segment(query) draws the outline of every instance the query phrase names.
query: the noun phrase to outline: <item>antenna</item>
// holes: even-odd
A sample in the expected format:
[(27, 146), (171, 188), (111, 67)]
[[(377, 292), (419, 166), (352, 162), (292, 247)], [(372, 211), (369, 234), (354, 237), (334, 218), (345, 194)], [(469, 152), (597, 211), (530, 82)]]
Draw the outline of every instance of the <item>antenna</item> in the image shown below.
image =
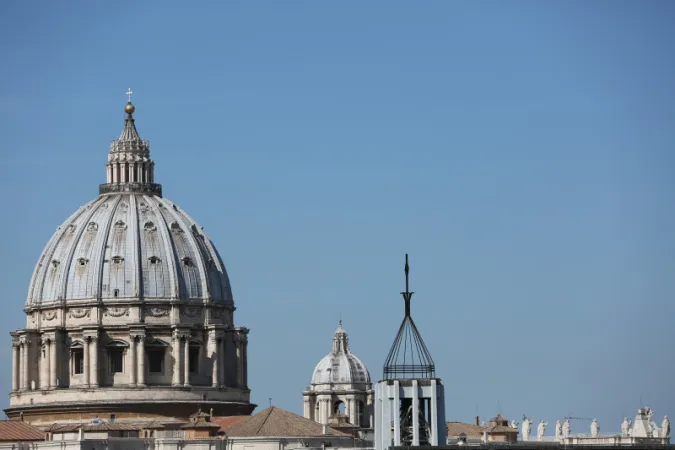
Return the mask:
[(406, 284), (406, 291), (401, 293), (403, 295), (405, 304), (405, 317), (410, 317), (411, 314), (410, 309), (410, 304), (412, 296), (415, 293), (409, 291), (409, 272), (410, 270), (408, 262), (408, 253), (405, 256), (405, 268), (404, 268)]

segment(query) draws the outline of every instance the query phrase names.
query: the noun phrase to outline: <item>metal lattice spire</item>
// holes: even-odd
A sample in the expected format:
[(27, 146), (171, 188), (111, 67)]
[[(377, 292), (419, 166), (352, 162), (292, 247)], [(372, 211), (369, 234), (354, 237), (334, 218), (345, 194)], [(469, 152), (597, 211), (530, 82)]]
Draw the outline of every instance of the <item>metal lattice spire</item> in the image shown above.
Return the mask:
[(414, 292), (409, 292), (409, 272), (408, 255), (406, 254), (405, 272), (406, 282), (406, 291), (401, 293), (404, 299), (405, 309), (404, 317), (384, 365), (384, 379), (418, 378), (435, 378), (435, 364), (411, 316), (411, 299)]

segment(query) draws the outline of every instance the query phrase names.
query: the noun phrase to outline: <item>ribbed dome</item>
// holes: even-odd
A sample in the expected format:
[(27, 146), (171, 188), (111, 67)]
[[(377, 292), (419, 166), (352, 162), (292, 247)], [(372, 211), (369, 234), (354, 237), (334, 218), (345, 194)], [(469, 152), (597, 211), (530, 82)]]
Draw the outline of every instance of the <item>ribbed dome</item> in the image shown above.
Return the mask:
[(130, 102), (125, 109), (128, 114), (122, 131), (118, 139), (112, 141), (106, 167), (107, 182), (99, 187), (99, 197), (79, 209), (59, 227), (46, 246), (35, 269), (29, 289), (26, 305), (30, 307), (57, 302), (80, 300), (142, 299), (163, 300), (197, 300), (233, 306), (233, 300), (228, 277), (224, 265), (212, 243), (200, 227), (183, 211), (162, 196), (162, 186), (154, 182), (154, 163), (150, 157), (150, 143), (139, 136), (132, 113), (136, 109)]
[(93, 299), (98, 300), (134, 298), (157, 299), (205, 300), (215, 303), (233, 305), (232, 293), (225, 267), (214, 246), (201, 228), (183, 211), (168, 200), (155, 195), (130, 193), (103, 195), (79, 209), (57, 229), (41, 255), (29, 288), (27, 306), (36, 306), (51, 302)]
[(317, 365), (314, 370), (311, 383), (314, 385), (321, 384), (355, 384), (370, 383), (371, 381), (367, 367), (357, 356), (350, 352), (348, 342), (348, 336), (342, 326), (342, 320), (334, 334), (332, 351), (322, 359)]

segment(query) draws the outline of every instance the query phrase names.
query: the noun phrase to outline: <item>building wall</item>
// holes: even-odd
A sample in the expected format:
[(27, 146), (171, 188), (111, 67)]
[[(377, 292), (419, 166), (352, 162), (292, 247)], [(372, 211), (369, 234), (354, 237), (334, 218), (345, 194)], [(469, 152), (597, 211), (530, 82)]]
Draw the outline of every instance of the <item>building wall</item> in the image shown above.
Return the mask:
[(342, 437), (327, 435), (325, 436), (304, 438), (278, 437), (244, 438), (237, 438), (235, 437), (227, 439), (227, 450), (288, 450), (306, 448), (322, 448), (324, 442), (330, 443), (330, 448), (334, 450), (342, 448), (354, 448), (354, 445), (358, 445), (358, 441), (356, 441), (350, 436)]

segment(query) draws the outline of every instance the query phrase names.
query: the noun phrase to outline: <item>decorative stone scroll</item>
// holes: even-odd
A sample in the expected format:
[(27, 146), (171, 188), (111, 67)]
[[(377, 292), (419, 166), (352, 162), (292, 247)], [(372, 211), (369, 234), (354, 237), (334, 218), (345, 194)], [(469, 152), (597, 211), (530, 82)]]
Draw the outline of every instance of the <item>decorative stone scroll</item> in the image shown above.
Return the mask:
[(145, 309), (145, 313), (147, 316), (154, 317), (164, 317), (169, 315), (170, 311), (170, 307), (166, 306), (156, 306), (154, 307), (149, 307)]
[(44, 311), (42, 315), (43, 320), (49, 321), (53, 320), (57, 318), (58, 312), (56, 311)]
[(109, 307), (104, 310), (104, 315), (109, 316), (116, 317), (129, 316), (130, 312), (128, 307)]
[(201, 308), (196, 306), (192, 307), (183, 307), (181, 311), (182, 315), (189, 318), (193, 318), (197, 317), (201, 315)]
[(69, 309), (68, 312), (68, 317), (70, 318), (74, 318), (78, 319), (86, 317), (90, 317), (91, 313), (91, 309)]

